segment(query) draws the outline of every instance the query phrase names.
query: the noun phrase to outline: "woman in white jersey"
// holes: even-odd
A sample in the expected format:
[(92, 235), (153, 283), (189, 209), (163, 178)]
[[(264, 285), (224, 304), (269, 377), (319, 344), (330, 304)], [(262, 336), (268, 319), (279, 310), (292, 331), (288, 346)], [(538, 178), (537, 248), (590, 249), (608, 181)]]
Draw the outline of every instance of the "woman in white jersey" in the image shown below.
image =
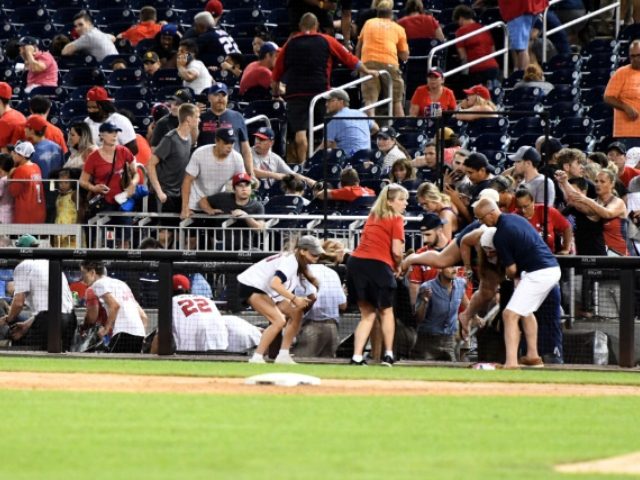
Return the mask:
[(307, 265), (317, 262), (324, 251), (319, 240), (312, 236), (308, 235), (300, 238), (293, 252), (285, 252), (266, 258), (250, 267), (238, 276), (238, 292), (241, 301), (249, 305), (271, 323), (263, 332), (260, 342), (249, 363), (265, 363), (264, 354), (272, 342), (287, 324), (280, 350), (275, 360), (276, 363), (295, 363), (289, 353), (289, 349), (299, 329), (302, 317), (309, 302), (308, 298), (296, 296), (293, 292), (298, 285), (301, 274), (318, 289), (318, 281), (308, 272)]

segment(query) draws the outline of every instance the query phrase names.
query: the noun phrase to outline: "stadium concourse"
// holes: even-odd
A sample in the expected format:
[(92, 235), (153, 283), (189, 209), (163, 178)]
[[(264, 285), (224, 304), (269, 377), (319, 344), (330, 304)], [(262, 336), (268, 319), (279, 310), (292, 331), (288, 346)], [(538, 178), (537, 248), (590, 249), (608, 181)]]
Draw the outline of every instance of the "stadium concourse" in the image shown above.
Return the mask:
[[(639, 29), (614, 4), (595, 14), (579, 1), (523, 1), (473, 2), (357, 0), (307, 2), (263, 0), (120, 0), (108, 8), (93, 0), (0, 1), (0, 243), (25, 249), (168, 250), (177, 254), (220, 251), (242, 264), (245, 251), (291, 254), (309, 281), (294, 289), (292, 262), (268, 274), (280, 279), (283, 289), (244, 280), (238, 297), (235, 276), (250, 265), (187, 264), (174, 269), (183, 279), (174, 284), (175, 317), (198, 314), (197, 327), (173, 328), (173, 351), (253, 352), (265, 327), (288, 321), (283, 341), (259, 346), (260, 353), (287, 360), (306, 357), (350, 357), (358, 316), (343, 292), (346, 258), (362, 255), (368, 216), (396, 200), (389, 192), (407, 192), (403, 231), (389, 231), (393, 241), (404, 242), (402, 255), (429, 252), (414, 264), (378, 257), (400, 276), (394, 287), (395, 343), (383, 349), (381, 329), (374, 324), (367, 352), (372, 361), (397, 359), (504, 362), (501, 318), (514, 282), (488, 283), (485, 269), (501, 271), (491, 259), (491, 244), (482, 242), (475, 204), (488, 201), (505, 214), (522, 216), (554, 255), (637, 256), (640, 203), (640, 129), (635, 128), (640, 102), (624, 81), (640, 71)], [(167, 305), (158, 290), (161, 273), (157, 264), (103, 264), (98, 256), (62, 261), (62, 349), (120, 352), (154, 351), (152, 334)], [(617, 363), (619, 352), (613, 342), (623, 307), (615, 272), (565, 268), (561, 281), (537, 310), (539, 359), (524, 357), (525, 364)], [(0, 287), (6, 313), (0, 333), (9, 349), (47, 349), (47, 264), (38, 259), (14, 256), (1, 272)], [(575, 345), (586, 342), (586, 349), (576, 353)], [(270, 306), (256, 301), (263, 293)]]

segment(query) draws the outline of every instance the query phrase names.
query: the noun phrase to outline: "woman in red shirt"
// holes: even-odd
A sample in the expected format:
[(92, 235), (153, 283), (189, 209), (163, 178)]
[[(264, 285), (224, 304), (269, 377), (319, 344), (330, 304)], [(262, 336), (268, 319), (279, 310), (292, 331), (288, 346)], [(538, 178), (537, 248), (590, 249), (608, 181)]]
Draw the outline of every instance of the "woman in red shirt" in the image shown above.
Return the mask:
[(421, 0), (408, 0), (405, 7), (405, 15), (396, 22), (405, 29), (406, 35), (408, 40), (421, 39), (436, 39), (444, 43), (445, 39), (443, 32), (437, 19), (432, 14), (426, 14)]
[(417, 87), (411, 100), (409, 116), (413, 117), (424, 116), (430, 116), (430, 105), (436, 102), (440, 104), (442, 110), (455, 110), (457, 106), (455, 96), (452, 90), (443, 86), (444, 80), (444, 76), (442, 70), (437, 67), (433, 67), (427, 73), (427, 84)]
[(396, 287), (396, 278), (404, 254), (404, 221), (403, 214), (407, 205), (409, 194), (405, 188), (395, 183), (384, 187), (372, 208), (364, 228), (359, 244), (347, 262), (347, 280), (350, 297), (357, 302), (361, 315), (361, 319), (355, 331), (354, 352), (351, 363), (364, 366), (363, 351), (377, 316), (380, 318), (385, 352), (381, 363), (391, 366), (394, 362), (393, 345), (395, 329), (395, 320), (393, 312), (393, 292)]

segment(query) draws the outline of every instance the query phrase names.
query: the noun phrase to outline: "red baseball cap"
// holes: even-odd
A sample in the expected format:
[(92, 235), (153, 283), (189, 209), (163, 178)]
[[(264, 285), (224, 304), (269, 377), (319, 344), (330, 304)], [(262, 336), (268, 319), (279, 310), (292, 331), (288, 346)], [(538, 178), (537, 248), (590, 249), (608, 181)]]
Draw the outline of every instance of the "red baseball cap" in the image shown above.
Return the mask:
[(487, 88), (482, 85), (476, 85), (468, 89), (463, 90), (466, 95), (470, 95), (474, 94), (479, 96), (485, 99), (486, 100), (490, 100), (491, 96), (490, 92)]
[(185, 275), (177, 274), (173, 276), (173, 291), (190, 291), (191, 286), (190, 281)]
[(0, 82), (0, 98), (7, 99), (11, 99), (12, 95), (12, 88), (8, 83), (4, 82)]
[(239, 173), (233, 176), (232, 181), (232, 186), (234, 187), (239, 183), (246, 182), (250, 184), (252, 183), (252, 177), (246, 173), (242, 172), (244, 173)]
[(214, 17), (218, 17), (222, 15), (223, 11), (223, 6), (220, 0), (209, 0), (205, 6), (204, 10), (211, 13)]
[(25, 127), (31, 129), (35, 131), (41, 131), (45, 129), (48, 125), (47, 120), (43, 116), (39, 115), (30, 115), (26, 120)]
[(113, 99), (109, 97), (109, 95), (106, 89), (102, 87), (96, 86), (87, 91), (86, 101), (113, 101)]

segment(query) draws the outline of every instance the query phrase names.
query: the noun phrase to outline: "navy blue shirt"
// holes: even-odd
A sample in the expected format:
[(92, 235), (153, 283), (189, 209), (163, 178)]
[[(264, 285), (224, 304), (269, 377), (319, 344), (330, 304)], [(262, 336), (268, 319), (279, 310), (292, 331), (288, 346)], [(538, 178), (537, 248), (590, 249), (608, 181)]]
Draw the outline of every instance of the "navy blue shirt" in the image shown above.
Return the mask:
[[(462, 240), (465, 235), (475, 230), (481, 226), (481, 224), (477, 219), (475, 220), (474, 220), (460, 231), (456, 234), (455, 239), (456, 243), (460, 248), (461, 242)], [(472, 249), (472, 252), (474, 252), (474, 249)]]
[(547, 268), (559, 266), (558, 262), (540, 235), (526, 219), (518, 215), (502, 213), (496, 225), (496, 231), (493, 241), (500, 262), (506, 267), (516, 264), (518, 273), (523, 272), (532, 272)]

